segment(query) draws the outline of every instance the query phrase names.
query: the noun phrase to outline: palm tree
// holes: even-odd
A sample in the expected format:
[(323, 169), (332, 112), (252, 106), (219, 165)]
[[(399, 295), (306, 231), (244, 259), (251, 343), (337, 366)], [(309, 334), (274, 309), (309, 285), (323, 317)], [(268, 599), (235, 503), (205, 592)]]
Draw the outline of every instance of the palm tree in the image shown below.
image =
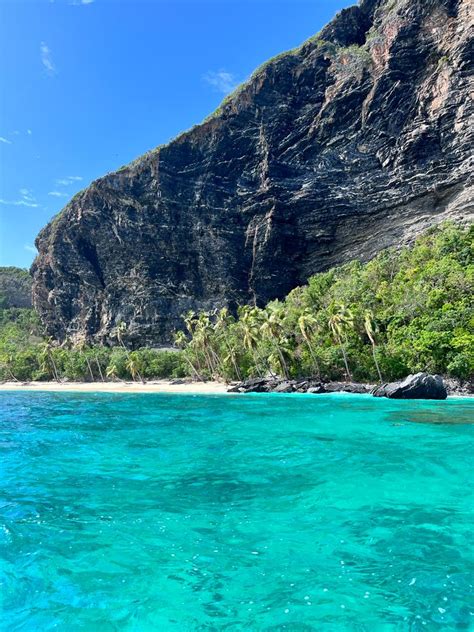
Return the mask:
[(174, 339), (175, 345), (179, 348), (183, 350), (183, 354), (186, 361), (189, 365), (191, 370), (191, 375), (196, 375), (197, 379), (202, 381), (202, 377), (199, 372), (199, 367), (197, 368), (194, 366), (187, 352), (189, 348), (189, 341), (184, 331), (180, 330), (175, 333)]
[(298, 326), (302, 336), (308, 348), (315, 369), (316, 369), (318, 380), (321, 380), (321, 373), (319, 363), (314, 352), (311, 342), (311, 337), (314, 336), (318, 326), (318, 322), (310, 310), (306, 308), (298, 319)]
[(42, 370), (48, 372), (51, 368), (54, 378), (57, 382), (61, 382), (58, 371), (57, 366), (54, 359), (52, 351), (53, 345), (53, 341), (52, 337), (48, 337), (43, 343), (41, 347), (40, 357), (42, 364)]
[(211, 323), (209, 312), (201, 312), (198, 317), (195, 329), (196, 334), (208, 366), (209, 372), (211, 377), (215, 377), (216, 373), (217, 365), (219, 361), (212, 345), (213, 327)]
[(78, 348), (80, 353), (84, 356), (87, 366), (92, 382), (96, 381), (95, 380), (91, 365), (88, 357), (86, 352), (85, 351), (85, 345), (84, 340), (77, 345), (77, 349)]
[(279, 360), (280, 365), (285, 378), (289, 380), (289, 373), (288, 366), (284, 357), (281, 337), (283, 332), (283, 326), (284, 318), (283, 313), (279, 306), (269, 304), (263, 312), (263, 322), (259, 330), (268, 338), (274, 349)]
[(232, 318), (229, 316), (228, 309), (225, 307), (217, 311), (216, 318), (214, 325), (214, 331), (218, 337), (220, 336), (227, 350), (228, 354), (224, 359), (224, 363), (230, 360), (233, 366), (237, 379), (241, 381), (242, 377), (236, 358), (235, 349), (230, 345), (228, 340), (229, 326)]
[(97, 353), (94, 357), (99, 373), (102, 382), (104, 382), (104, 376), (101, 367), (100, 362), (98, 358)]
[(14, 381), (19, 382), (18, 378), (13, 374), (11, 367), (12, 362), (13, 363), (14, 359), (12, 354), (9, 354), (6, 361), (1, 363), (1, 367), (2, 365), (7, 371), (10, 375), (13, 380)]
[(142, 383), (145, 383), (139, 371), (139, 364), (136, 358), (129, 354), (126, 364), (127, 369), (131, 375), (133, 381), (136, 381), (136, 377), (138, 377)]
[(263, 377), (259, 368), (262, 363), (262, 359), (258, 351), (259, 337), (259, 331), (260, 311), (257, 307), (252, 307), (248, 305), (244, 305), (239, 310), (239, 319), (242, 332), (242, 339), (243, 347), (249, 351), (253, 359), (255, 368), (259, 377)]
[(376, 354), (376, 344), (375, 339), (376, 323), (374, 319), (374, 313), (370, 310), (366, 310), (364, 317), (364, 328), (367, 335), (371, 343), (372, 347), (372, 352), (374, 361), (377, 371), (379, 377), (380, 383), (383, 383), (383, 380)]
[(330, 314), (328, 324), (336, 343), (341, 349), (344, 361), (346, 372), (346, 377), (350, 380), (352, 380), (352, 375), (349, 369), (347, 355), (344, 343), (345, 341), (347, 343), (346, 333), (347, 329), (353, 326), (354, 319), (352, 312), (341, 303), (334, 303), (330, 305), (329, 312)]
[(127, 347), (125, 346), (123, 338), (127, 331), (127, 326), (125, 322), (121, 321), (116, 325), (114, 332), (114, 334), (118, 341), (121, 346), (127, 351)]
[(113, 364), (108, 366), (106, 370), (106, 374), (107, 378), (115, 380), (116, 379), (118, 379), (118, 367), (115, 365), (117, 364)]

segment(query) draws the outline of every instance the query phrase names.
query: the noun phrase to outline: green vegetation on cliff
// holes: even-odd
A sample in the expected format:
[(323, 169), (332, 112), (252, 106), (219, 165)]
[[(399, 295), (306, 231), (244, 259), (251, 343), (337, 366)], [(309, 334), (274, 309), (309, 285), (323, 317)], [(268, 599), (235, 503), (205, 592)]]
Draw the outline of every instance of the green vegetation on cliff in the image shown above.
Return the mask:
[(27, 308), (31, 307), (31, 293), (32, 279), (28, 271), (17, 267), (0, 267), (0, 309), (11, 308)]
[(474, 228), (463, 229), (449, 224), (432, 230), (418, 239), (412, 248), (385, 250), (366, 265), (356, 261), (311, 277), (307, 286), (294, 289), (284, 301), (273, 301), (264, 309), (248, 306), (241, 307), (236, 320), (224, 310), (215, 313), (188, 314), (185, 319), (188, 335), (178, 334), (177, 342), (183, 349), (188, 364), (198, 376), (236, 379), (273, 373), (288, 377), (313, 376), (324, 379), (354, 379), (362, 381), (395, 380), (417, 370), (446, 374), (462, 379), (469, 379), (474, 373)]
[(348, 378), (363, 381), (388, 381), (421, 370), (449, 375), (464, 380), (474, 375), (474, 226), (463, 228), (448, 224), (431, 231), (418, 239), (412, 248), (386, 250), (365, 265), (355, 261), (312, 277), (307, 285), (293, 290), (284, 301), (273, 301), (263, 309), (242, 305), (236, 319), (225, 310), (199, 314), (189, 313), (184, 318), (186, 332), (177, 332), (176, 343), (183, 351), (178, 352), (144, 348), (132, 351), (125, 349), (126, 325), (117, 328), (117, 347), (60, 347), (42, 335), (42, 328), (34, 310), (0, 306), (0, 380), (135, 380), (186, 376), (232, 380), (272, 373), (288, 377), (309, 376), (330, 380)]

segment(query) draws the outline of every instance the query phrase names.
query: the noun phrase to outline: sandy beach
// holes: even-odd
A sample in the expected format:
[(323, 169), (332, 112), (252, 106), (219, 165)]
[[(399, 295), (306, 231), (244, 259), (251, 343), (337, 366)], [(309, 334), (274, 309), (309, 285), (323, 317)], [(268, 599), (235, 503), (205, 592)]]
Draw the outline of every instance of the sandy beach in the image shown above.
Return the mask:
[(0, 391), (17, 391), (80, 392), (137, 393), (163, 393), (186, 394), (223, 394), (227, 392), (227, 385), (219, 382), (192, 382), (174, 383), (167, 380), (157, 380), (144, 383), (135, 382), (41, 382), (5, 382), (0, 384)]

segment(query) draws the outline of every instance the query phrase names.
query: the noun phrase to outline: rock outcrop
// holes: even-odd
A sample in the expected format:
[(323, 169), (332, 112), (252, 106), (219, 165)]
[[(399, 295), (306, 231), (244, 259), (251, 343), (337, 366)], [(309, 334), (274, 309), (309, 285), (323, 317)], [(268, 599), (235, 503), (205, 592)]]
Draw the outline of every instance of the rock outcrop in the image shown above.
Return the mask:
[(438, 375), (432, 375), (421, 372), (416, 374), (407, 376), (403, 381), (384, 384), (373, 389), (372, 394), (376, 397), (385, 397), (393, 399), (426, 399), (443, 400), (447, 398), (448, 393), (442, 377)]
[(233, 385), (228, 388), (228, 393), (299, 393), (324, 394), (342, 392), (357, 394), (367, 394), (371, 391), (372, 386), (364, 384), (351, 382), (321, 382), (312, 378), (295, 380), (288, 380), (276, 377), (272, 378), (262, 377), (264, 378), (252, 378)]
[(317, 272), (355, 258), (367, 260), (384, 247), (401, 244), (430, 225), (448, 218), (472, 220), (472, 104), (469, 93), (473, 54), (472, 37), (472, 0), (363, 0), (359, 5), (342, 11), (317, 37), (265, 64), (206, 121), (123, 168), (96, 181), (72, 199), (65, 209), (37, 236), (39, 254), (33, 266), (34, 303), (50, 335), (60, 340), (108, 342), (118, 322), (126, 323), (128, 345), (168, 342), (172, 330), (181, 326), (181, 314), (190, 309), (200, 310), (254, 301), (260, 304), (282, 296)]

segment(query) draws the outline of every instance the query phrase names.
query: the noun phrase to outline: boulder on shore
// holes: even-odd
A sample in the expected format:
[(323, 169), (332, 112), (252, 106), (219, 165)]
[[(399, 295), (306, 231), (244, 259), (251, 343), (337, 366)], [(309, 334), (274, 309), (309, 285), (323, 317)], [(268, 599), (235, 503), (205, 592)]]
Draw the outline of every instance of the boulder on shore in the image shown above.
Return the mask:
[(325, 383), (315, 380), (310, 379), (304, 380), (288, 380), (275, 377), (269, 378), (265, 377), (263, 378), (252, 378), (231, 386), (227, 391), (234, 393), (253, 393), (257, 392), (264, 393), (305, 393), (318, 394), (342, 392), (365, 394), (370, 392), (371, 387), (367, 385), (355, 383), (337, 382), (329, 382)]
[(372, 391), (373, 396), (378, 397), (385, 397), (395, 399), (428, 399), (443, 400), (447, 398), (447, 389), (441, 376), (421, 372), (408, 376), (402, 381), (383, 384), (374, 388)]

